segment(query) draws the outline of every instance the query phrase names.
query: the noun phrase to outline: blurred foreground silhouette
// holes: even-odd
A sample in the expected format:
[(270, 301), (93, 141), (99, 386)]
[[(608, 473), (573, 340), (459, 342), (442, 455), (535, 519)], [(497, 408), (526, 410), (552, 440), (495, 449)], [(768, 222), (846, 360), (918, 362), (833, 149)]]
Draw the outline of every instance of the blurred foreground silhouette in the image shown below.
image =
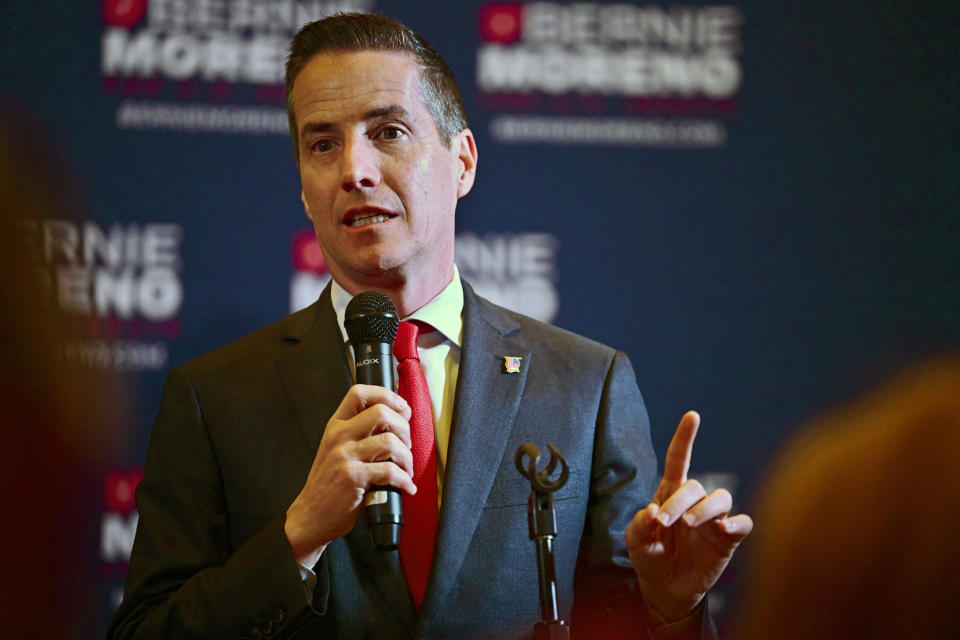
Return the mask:
[(935, 638), (960, 638), (960, 541), (960, 358), (950, 357), (922, 364), (847, 406), (824, 416), (798, 435), (772, 469), (757, 508), (748, 575), (741, 586), (740, 627), (736, 637), (743, 640)]
[(3, 108), (0, 123), (0, 333), (4, 344), (0, 367), (0, 450), (2, 454), (0, 497), (4, 510), (2, 533), (4, 565), (0, 582), (0, 612), (4, 620), (4, 637), (33, 638), (92, 638), (90, 624), (98, 620), (94, 567), (97, 556), (99, 498), (103, 481), (98, 471), (108, 465), (114, 446), (102, 417), (121, 409), (117, 388), (110, 376), (72, 365), (64, 355), (65, 341), (80, 337), (71, 333), (53, 302), (38, 230), (40, 221), (49, 218), (77, 219), (76, 200), (69, 192), (52, 143), (26, 119)]

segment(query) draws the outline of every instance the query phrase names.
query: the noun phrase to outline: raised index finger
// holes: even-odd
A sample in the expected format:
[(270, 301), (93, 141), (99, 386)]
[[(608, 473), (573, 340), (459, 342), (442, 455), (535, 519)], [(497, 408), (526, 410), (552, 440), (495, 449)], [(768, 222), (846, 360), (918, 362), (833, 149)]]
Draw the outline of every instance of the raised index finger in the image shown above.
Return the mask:
[(670, 443), (665, 458), (663, 482), (676, 488), (686, 482), (692, 456), (693, 445), (700, 423), (700, 415), (694, 411), (688, 411), (682, 418)]

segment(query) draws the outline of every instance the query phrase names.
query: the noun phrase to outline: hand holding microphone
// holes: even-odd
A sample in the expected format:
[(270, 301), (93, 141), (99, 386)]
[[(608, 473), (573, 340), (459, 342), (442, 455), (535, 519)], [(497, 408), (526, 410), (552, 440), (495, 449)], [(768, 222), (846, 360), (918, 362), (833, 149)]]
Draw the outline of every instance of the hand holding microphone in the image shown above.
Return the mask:
[[(356, 383), (379, 386), (390, 390), (394, 390), (393, 362), (392, 347), (397, 335), (400, 320), (394, 303), (384, 294), (374, 291), (366, 291), (355, 296), (347, 306), (345, 316), (345, 327), (354, 350)], [(398, 489), (388, 485), (373, 486), (365, 498), (365, 511), (375, 547), (382, 550), (392, 550), (398, 547), (403, 518), (402, 500)]]
[[(392, 388), (391, 339), (383, 342), (380, 323), (392, 324), (396, 332), (396, 310), (391, 311), (395, 320), (388, 318), (389, 310), (381, 311), (348, 306), (348, 330), (357, 355), (357, 384), (350, 389), (327, 424), (304, 487), (287, 510), (284, 529), (298, 563), (308, 567), (314, 565), (327, 543), (350, 532), (365, 502), (370, 502), (371, 529), (375, 537), (385, 541), (385, 548), (396, 544), (394, 530), (398, 536), (403, 514), (392, 506), (400, 504), (399, 489), (412, 495), (417, 492), (412, 480), (413, 467), (409, 427), (410, 407)], [(351, 317), (362, 320), (357, 339), (351, 333)], [(395, 494), (395, 499), (376, 493), (384, 487)], [(388, 297), (381, 295), (394, 308)]]

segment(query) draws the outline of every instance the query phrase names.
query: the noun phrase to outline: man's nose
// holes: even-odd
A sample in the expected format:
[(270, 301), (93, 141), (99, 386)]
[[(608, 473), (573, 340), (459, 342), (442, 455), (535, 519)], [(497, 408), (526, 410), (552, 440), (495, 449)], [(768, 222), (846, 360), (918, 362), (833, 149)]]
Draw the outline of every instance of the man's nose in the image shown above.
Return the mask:
[(364, 138), (356, 140), (348, 140), (345, 144), (344, 152), (342, 157), (341, 176), (341, 186), (343, 190), (348, 192), (354, 190), (375, 187), (380, 183), (380, 177), (379, 156), (371, 141)]

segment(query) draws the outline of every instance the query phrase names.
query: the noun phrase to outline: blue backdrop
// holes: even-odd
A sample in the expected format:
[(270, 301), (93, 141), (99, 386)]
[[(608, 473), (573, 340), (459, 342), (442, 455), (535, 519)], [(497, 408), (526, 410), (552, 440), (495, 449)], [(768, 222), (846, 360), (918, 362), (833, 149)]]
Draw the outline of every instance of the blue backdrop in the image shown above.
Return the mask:
[[(166, 370), (253, 330), (310, 301), (327, 276), (303, 213), (286, 127), (280, 69), (284, 44), (298, 24), (336, 10), (375, 10), (394, 15), (426, 37), (447, 59), (460, 82), (480, 154), (477, 185), (458, 207), (458, 261), (464, 274), (497, 300), (628, 352), (647, 401), (661, 457), (681, 413), (695, 407), (704, 418), (694, 460), (694, 475), (735, 487), (738, 507), (746, 509), (771, 455), (802, 421), (913, 360), (958, 344), (960, 319), (960, 161), (957, 3), (838, 2), (689, 4), (248, 0), (105, 0), (100, 4), (5, 2), (2, 11), (2, 101), (14, 107), (20, 121), (40, 126), (52, 169), (67, 171), (76, 194), (74, 209), (40, 224), (56, 305), (87, 332), (67, 350), (81, 365), (123, 377), (128, 415), (104, 412), (103, 424), (119, 445), (94, 469), (104, 490), (84, 505), (100, 543), (75, 564), (79, 582), (97, 590), (101, 608), (91, 614), (91, 634), (100, 635), (119, 596), (136, 515), (129, 494), (143, 459)], [(717, 590), (717, 610), (736, 586), (735, 565)]]

